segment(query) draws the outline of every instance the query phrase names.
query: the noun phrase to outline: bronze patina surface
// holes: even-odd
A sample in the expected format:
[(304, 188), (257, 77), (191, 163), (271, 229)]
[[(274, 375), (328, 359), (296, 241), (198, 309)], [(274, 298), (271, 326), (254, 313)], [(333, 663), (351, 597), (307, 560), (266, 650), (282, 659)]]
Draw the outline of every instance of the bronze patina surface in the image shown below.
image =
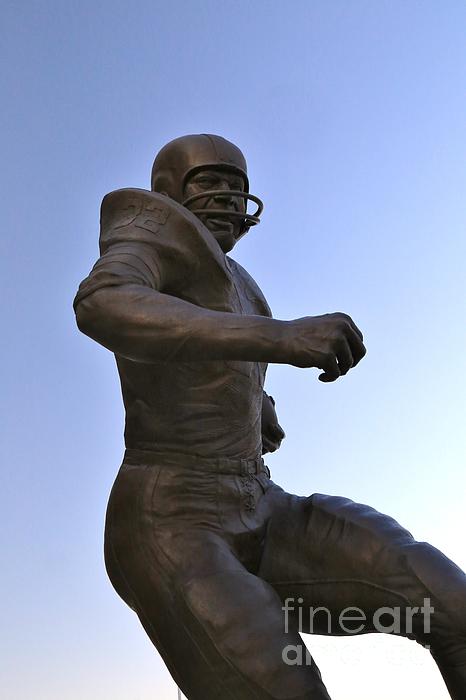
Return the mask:
[[(268, 362), (321, 368), (320, 381), (331, 382), (348, 373), (365, 355), (362, 334), (349, 315), (336, 313), (287, 321), (273, 319), (268, 304), (253, 278), (227, 254), (250, 227), (258, 223), (263, 203), (250, 193), (245, 158), (237, 147), (219, 136), (201, 134), (182, 137), (166, 145), (154, 160), (152, 190), (124, 189), (106, 195), (101, 210), (100, 258), (80, 287), (74, 303), (79, 329), (115, 353), (126, 412), (124, 459), (110, 497), (105, 530), (105, 555), (108, 574), (119, 595), (133, 609), (188, 700), (322, 700), (330, 698), (313, 659), (302, 652), (300, 631), (336, 635), (388, 631), (409, 637), (429, 647), (454, 700), (466, 699), (466, 575), (430, 544), (418, 542), (393, 519), (345, 498), (316, 494), (304, 498), (287, 493), (272, 481), (262, 455), (277, 449), (285, 435), (277, 420), (274, 400), (263, 391)], [(308, 614), (320, 607), (323, 614)], [(251, 200), (255, 210), (246, 213)]]

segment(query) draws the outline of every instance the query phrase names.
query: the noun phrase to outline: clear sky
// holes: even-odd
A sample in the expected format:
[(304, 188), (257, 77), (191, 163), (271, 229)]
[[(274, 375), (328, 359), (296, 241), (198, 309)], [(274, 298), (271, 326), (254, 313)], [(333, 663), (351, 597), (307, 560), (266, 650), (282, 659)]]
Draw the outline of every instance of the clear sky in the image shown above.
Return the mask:
[[(275, 480), (298, 494), (317, 492), (345, 495), (392, 514), (419, 539), (431, 541), (465, 569), (465, 312), (464, 301), (465, 219), (466, 5), (459, 0), (399, 0), (191, 1), (3, 1), (1, 36), (1, 189), (3, 193), (1, 361), (3, 400), (0, 552), (2, 614), (0, 695), (7, 700), (176, 700), (176, 688), (131, 611), (118, 599), (106, 577), (102, 554), (103, 521), (108, 494), (121, 459), (123, 412), (113, 356), (77, 332), (71, 306), (74, 291), (97, 257), (99, 204), (105, 192), (124, 186), (147, 187), (153, 155), (169, 139), (186, 133), (217, 132), (239, 144), (248, 158), (252, 191), (265, 200), (262, 224), (243, 240), (234, 253), (262, 286), (276, 317), (285, 319), (340, 310), (350, 313), (365, 333), (368, 355), (350, 375), (330, 386), (317, 382), (316, 371), (271, 366), (268, 379), (287, 438), (280, 451), (268, 460)], [(334, 700), (442, 700), (448, 697), (428, 653), (407, 641), (372, 636), (356, 640), (308, 639)]]

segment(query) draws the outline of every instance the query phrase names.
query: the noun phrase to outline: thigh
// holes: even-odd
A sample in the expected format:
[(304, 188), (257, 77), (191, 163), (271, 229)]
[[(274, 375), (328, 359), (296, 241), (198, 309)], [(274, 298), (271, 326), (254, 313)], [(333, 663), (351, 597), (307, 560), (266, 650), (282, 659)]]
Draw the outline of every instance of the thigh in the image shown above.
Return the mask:
[[(465, 623), (454, 611), (466, 609), (466, 577), (455, 565), (436, 549), (425, 543), (416, 542), (410, 533), (391, 518), (369, 507), (344, 498), (317, 494), (305, 499), (277, 492), (276, 505), (271, 520), (259, 575), (269, 582), (298, 617), (302, 631), (324, 634), (352, 634), (376, 631), (406, 634), (426, 643), (465, 633)], [(346, 609), (343, 626), (340, 617)]]
[(121, 477), (111, 497), (106, 525), (106, 561), (109, 574), (118, 591), (137, 613), (145, 629), (162, 656), (176, 682), (190, 700), (330, 700), (315, 664), (304, 654), (303, 663), (290, 665), (286, 650), (304, 648), (297, 630), (285, 630), (281, 599), (271, 585), (245, 570), (216, 527), (184, 527), (161, 519), (155, 527), (150, 514), (150, 502), (155, 489), (154, 477), (134, 468)]

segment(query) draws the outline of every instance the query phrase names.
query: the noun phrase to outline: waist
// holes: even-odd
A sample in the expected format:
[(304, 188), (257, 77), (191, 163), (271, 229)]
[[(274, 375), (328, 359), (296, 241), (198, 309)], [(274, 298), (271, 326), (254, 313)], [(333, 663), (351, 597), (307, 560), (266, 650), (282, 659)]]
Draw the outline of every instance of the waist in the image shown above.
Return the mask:
[(174, 452), (167, 452), (127, 448), (124, 455), (124, 463), (136, 465), (150, 465), (166, 467), (181, 467), (203, 472), (210, 472), (228, 475), (258, 475), (264, 473), (270, 478), (270, 472), (262, 457), (247, 459), (220, 457), (212, 457)]

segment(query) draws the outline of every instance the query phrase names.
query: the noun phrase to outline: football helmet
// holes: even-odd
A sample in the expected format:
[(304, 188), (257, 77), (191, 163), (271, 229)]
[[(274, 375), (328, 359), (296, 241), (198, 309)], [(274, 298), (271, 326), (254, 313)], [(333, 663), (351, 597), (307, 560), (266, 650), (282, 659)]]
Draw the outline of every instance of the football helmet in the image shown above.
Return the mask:
[[(249, 183), (245, 158), (239, 148), (222, 137), (209, 134), (184, 135), (174, 140), (163, 147), (157, 155), (152, 168), (151, 187), (152, 191), (165, 194), (186, 207), (198, 200), (222, 195), (239, 198), (244, 201), (243, 211), (229, 211), (222, 209), (210, 209), (209, 214), (230, 219), (241, 219), (238, 239), (248, 231), (250, 227), (260, 222), (259, 217), (263, 210), (263, 203), (259, 198), (249, 193)], [(240, 175), (244, 183), (244, 190), (206, 190), (186, 198), (184, 196), (184, 187), (189, 177), (203, 169), (226, 169)], [(254, 202), (258, 209), (252, 214), (247, 212), (247, 204), (249, 200)], [(190, 209), (194, 214), (199, 215), (205, 213), (205, 209)]]

